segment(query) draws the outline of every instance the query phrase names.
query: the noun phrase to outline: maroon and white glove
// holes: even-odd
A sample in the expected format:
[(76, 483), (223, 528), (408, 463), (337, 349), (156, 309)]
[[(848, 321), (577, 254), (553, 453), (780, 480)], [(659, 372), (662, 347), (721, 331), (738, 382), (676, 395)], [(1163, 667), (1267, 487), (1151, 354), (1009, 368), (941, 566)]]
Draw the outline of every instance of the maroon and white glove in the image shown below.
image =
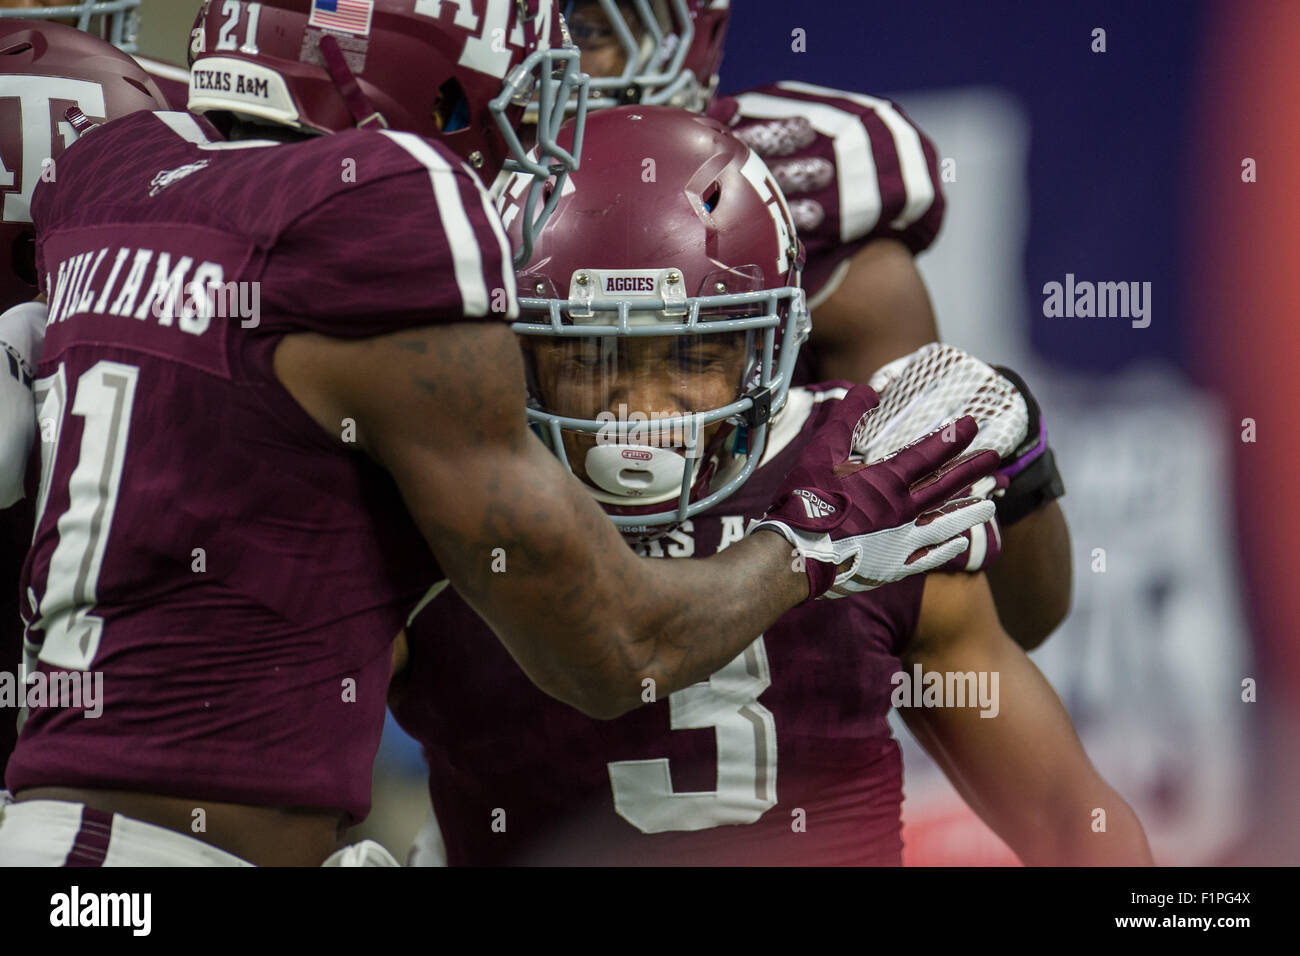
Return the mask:
[(854, 458), (854, 449), (862, 446), (871, 415), (880, 398), (869, 386), (856, 386), (833, 408), (802, 453), (764, 518), (752, 524), (747, 533), (765, 529), (785, 536), (802, 560), (810, 583), (809, 602), (828, 593), (833, 598), (869, 590), (911, 575), (936, 569), (966, 550), (969, 543), (962, 533), (993, 518), (994, 506), (990, 501), (957, 495), (994, 471), (1000, 458), (995, 451), (963, 453), (979, 431), (973, 418), (964, 417), (872, 464)]
[[(993, 518), (962, 533), (969, 543), (969, 548), (938, 569), (947, 572), (977, 572), (986, 570), (994, 564), (1000, 556), (1002, 548), (1001, 528), (995, 514)], [(997, 508), (996, 496), (1002, 493), (1006, 484), (1005, 478), (996, 473), (992, 476), (983, 479), (966, 492), (969, 496), (992, 501)]]
[[(881, 401), (868, 427), (862, 452), (869, 461), (889, 454), (903, 442), (939, 426), (941, 422), (967, 414), (975, 418), (980, 432), (972, 447), (994, 449), (1002, 459), (999, 473), (976, 484), (965, 494), (996, 501), (1008, 485), (1007, 462), (1026, 440), (1032, 412), (1017, 382), (960, 349), (941, 343), (932, 343), (879, 369), (872, 377), (869, 384), (880, 393)], [(994, 564), (1001, 552), (1001, 530), (995, 518), (964, 533), (971, 547), (942, 568), (947, 571), (980, 571)]]

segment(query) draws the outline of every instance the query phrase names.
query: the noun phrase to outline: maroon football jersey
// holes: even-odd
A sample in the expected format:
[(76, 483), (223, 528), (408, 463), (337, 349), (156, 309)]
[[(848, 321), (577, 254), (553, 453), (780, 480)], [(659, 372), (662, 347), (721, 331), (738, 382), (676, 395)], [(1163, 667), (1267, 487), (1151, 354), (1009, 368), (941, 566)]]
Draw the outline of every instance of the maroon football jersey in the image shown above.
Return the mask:
[[(762, 156), (785, 195), (808, 258), (802, 282), (815, 318), (817, 305), (836, 290), (850, 259), (869, 242), (882, 237), (901, 240), (915, 255), (933, 243), (942, 223), (945, 207), (935, 146), (895, 104), (885, 99), (795, 82), (782, 82), (714, 101), (708, 115), (728, 124), (734, 133)], [(801, 351), (795, 383), (819, 379), (815, 333)]]
[(347, 449), (349, 420), (332, 436), (323, 432), (278, 382), (272, 367), (274, 348), (285, 333), (309, 331), (351, 339), (468, 318), (499, 321), (516, 311), (512, 273), (503, 232), (476, 177), (444, 148), (408, 133), (353, 131), (291, 143), (211, 141), (207, 125), (184, 113), (140, 113), (90, 132), (60, 159), (57, 181), (38, 187), (33, 204), (39, 270), (51, 304), (36, 388), (38, 416), (47, 432), (34, 543), (23, 570), (23, 611), (43, 669), (103, 672), (102, 717), (50, 706), (32, 709), (8, 768), (10, 789), (57, 785), (145, 791), (248, 804), (341, 808), (358, 820), (368, 812), (372, 763), (383, 721), (392, 639), (437, 568), (389, 477), (361, 453)]
[(723, 122), (763, 158), (785, 194), (808, 257), (803, 284), (814, 303), (839, 266), (873, 238), (898, 238), (916, 254), (932, 244), (941, 226), (945, 207), (935, 146), (892, 101), (798, 82), (781, 82), (714, 101), (707, 114)]
[[(487, 628), (452, 590), (445, 590), (409, 625), (410, 663), (394, 712), (399, 721), (423, 746), (430, 768), (430, 792), (452, 865), (519, 863), (574, 864), (900, 864), (901, 758), (887, 723), (898, 653), (915, 628), (924, 580), (914, 577), (870, 592), (795, 608), (714, 677), (610, 721), (593, 720), (535, 688)], [(827, 386), (792, 390), (788, 409), (774, 428), (773, 453), (737, 494), (645, 550), (656, 557), (707, 556), (741, 539), (748, 520), (761, 515), (824, 414), (844, 392)]]

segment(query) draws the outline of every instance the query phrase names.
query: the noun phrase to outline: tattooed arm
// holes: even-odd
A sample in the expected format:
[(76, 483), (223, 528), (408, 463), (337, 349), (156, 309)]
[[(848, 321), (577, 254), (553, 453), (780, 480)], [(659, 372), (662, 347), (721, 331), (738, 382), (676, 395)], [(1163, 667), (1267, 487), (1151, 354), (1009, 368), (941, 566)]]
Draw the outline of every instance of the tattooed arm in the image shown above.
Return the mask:
[[(276, 352), (275, 372), (296, 400), (334, 437), (343, 417), (356, 420), (359, 445), (394, 476), (410, 512), (453, 585), (492, 628), (529, 677), (543, 690), (594, 717), (613, 718), (641, 704), (645, 678), (659, 697), (706, 678), (738, 654), (781, 615), (808, 596), (808, 575), (792, 568), (789, 544), (776, 534), (757, 534), (706, 560), (656, 560), (637, 558), (593, 499), (526, 427), (524, 373), (515, 336), (505, 324), (456, 324), (348, 343), (311, 334), (287, 335)], [(505, 573), (492, 572), (494, 553), (505, 557)]]

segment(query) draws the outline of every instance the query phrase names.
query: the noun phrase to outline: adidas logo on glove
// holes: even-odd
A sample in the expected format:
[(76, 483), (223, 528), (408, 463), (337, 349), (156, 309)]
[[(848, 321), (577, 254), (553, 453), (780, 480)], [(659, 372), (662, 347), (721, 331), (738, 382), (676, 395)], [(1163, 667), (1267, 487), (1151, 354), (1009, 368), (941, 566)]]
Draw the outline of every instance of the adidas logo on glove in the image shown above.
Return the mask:
[(812, 492), (804, 489), (796, 489), (792, 493), (801, 498), (808, 518), (812, 519), (825, 517), (835, 512), (836, 508)]

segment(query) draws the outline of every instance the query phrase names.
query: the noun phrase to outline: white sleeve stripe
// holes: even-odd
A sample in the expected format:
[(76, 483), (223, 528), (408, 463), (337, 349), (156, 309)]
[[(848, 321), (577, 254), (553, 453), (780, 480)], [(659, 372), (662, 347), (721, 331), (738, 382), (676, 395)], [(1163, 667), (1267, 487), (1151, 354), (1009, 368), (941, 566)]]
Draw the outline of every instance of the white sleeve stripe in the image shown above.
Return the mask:
[(849, 112), (825, 104), (794, 100), (762, 94), (741, 94), (737, 97), (743, 117), (755, 119), (785, 118), (795, 116), (805, 116), (816, 131), (832, 138), (837, 170), (861, 170), (861, 174), (851, 176), (837, 175), (840, 205), (840, 242), (851, 242), (869, 233), (878, 223), (883, 208), (875, 161), (867, 131), (858, 117)]
[(477, 238), (461, 200), (458, 186), (449, 164), (428, 144), (419, 137), (410, 133), (382, 130), (381, 134), (388, 137), (404, 149), (428, 169), (440, 220), (452, 254), (453, 268), (463, 305), (464, 314), (468, 316), (486, 315), (488, 308), (488, 295)]
[(190, 113), (169, 111), (153, 113), (157, 118), (170, 128), (179, 136), (188, 142), (196, 144), (205, 144), (211, 141)]
[(836, 387), (819, 391), (814, 394), (814, 403), (820, 403), (826, 401), (842, 400), (848, 393), (849, 389), (842, 387)]
[(904, 208), (898, 217), (891, 223), (891, 227), (902, 230), (916, 222), (934, 205), (935, 190), (918, 130), (904, 118), (892, 104), (885, 100), (867, 95), (841, 91), (799, 82), (783, 82), (780, 87), (799, 92), (833, 96), (851, 101), (874, 111), (889, 131), (899, 159), (901, 176), (904, 184), (906, 200)]
[(874, 109), (891, 133), (899, 159), (901, 176), (904, 183), (906, 200), (904, 208), (891, 225), (894, 229), (905, 230), (919, 219), (934, 205), (935, 191), (919, 133), (888, 101), (854, 94), (850, 98)]
[(504, 225), (489, 191), (474, 176), (474, 181), (482, 204), (485, 216), (497, 239), (500, 248), (502, 288), (506, 291), (508, 306), (504, 318), (517, 319), (519, 315), (516, 284), (511, 248), (504, 230)]

